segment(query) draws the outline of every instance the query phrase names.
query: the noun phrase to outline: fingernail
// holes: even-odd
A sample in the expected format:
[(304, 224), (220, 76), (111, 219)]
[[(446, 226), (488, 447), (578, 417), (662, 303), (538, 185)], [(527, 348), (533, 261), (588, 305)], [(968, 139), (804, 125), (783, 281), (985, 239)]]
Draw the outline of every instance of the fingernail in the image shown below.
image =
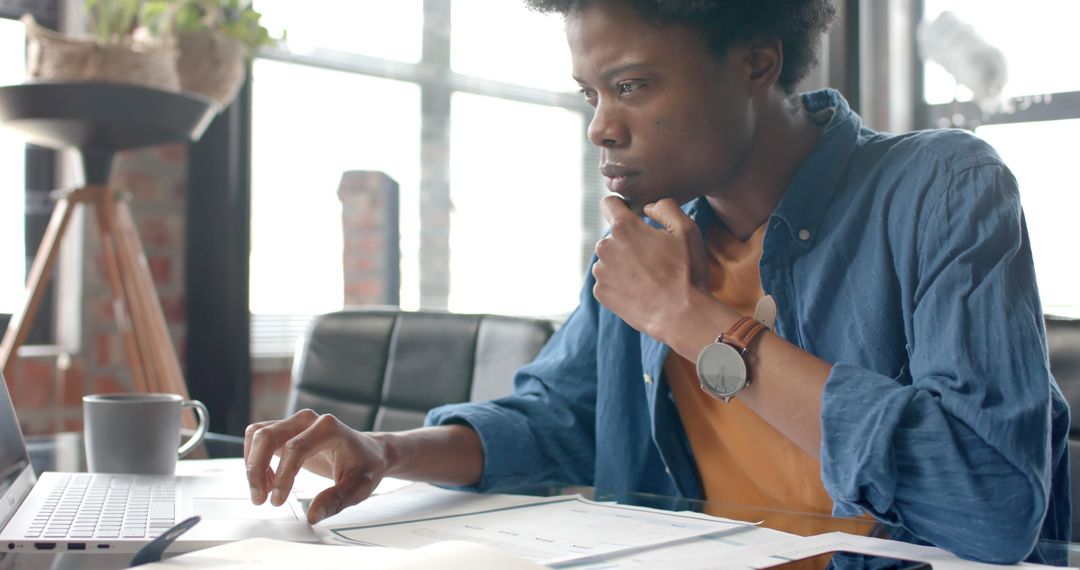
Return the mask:
[(315, 511), (312, 523), (313, 524), (317, 523), (323, 519), (327, 517), (326, 507), (320, 507)]
[(258, 504), (259, 502), (259, 495), (260, 497), (259, 491), (255, 486), (250, 487), (251, 499), (253, 503)]
[(271, 503), (275, 505), (279, 505), (283, 502), (282, 499), (282, 492), (278, 489), (274, 489), (272, 493)]

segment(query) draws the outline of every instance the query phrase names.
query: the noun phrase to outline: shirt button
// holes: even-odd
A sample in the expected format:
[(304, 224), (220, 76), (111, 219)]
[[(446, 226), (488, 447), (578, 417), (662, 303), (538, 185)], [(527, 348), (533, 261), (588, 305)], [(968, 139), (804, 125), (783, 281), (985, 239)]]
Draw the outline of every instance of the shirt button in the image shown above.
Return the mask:
[(643, 376), (644, 383), (647, 385), (651, 385), (653, 382), (653, 378), (649, 373), (645, 373)]
[(810, 233), (808, 229), (801, 229), (798, 234), (799, 239), (803, 241), (806, 241), (810, 239)]

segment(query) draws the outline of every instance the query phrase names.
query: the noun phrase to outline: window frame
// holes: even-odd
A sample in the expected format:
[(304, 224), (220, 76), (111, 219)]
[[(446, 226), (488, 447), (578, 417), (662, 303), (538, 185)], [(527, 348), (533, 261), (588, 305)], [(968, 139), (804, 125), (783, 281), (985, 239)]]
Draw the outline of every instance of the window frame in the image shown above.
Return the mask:
[[(52, 193), (56, 188), (57, 182), (56, 170), (58, 153), (54, 150), (27, 143), (25, 153), (25, 177), (24, 246), (26, 262), (25, 271), (28, 277), (32, 262), (43, 239), (55, 202)], [(18, 20), (23, 14), (30, 13), (38, 23), (51, 29), (58, 29), (60, 22), (60, 0), (0, 0), (0, 18)], [(55, 274), (49, 280), (45, 295), (40, 304), (25, 345), (55, 344), (56, 339), (55, 322), (56, 318)], [(0, 314), (0, 330), (6, 331), (12, 315)]]
[[(423, 24), (421, 56), (418, 62), (408, 62), (318, 48), (298, 54), (282, 48), (261, 49), (256, 57), (268, 60), (412, 83), (420, 87), (421, 121), (420, 191), (424, 198), (420, 202), (420, 282), (419, 305), (427, 309), (445, 309), (448, 305), (450, 282), (450, 226), (431, 227), (424, 223), (429, 208), (448, 208), (450, 203), (450, 107), (453, 94), (460, 92), (564, 109), (581, 113), (583, 118), (581, 137), (585, 138), (594, 110), (574, 91), (554, 91), (460, 73), (453, 70), (451, 62), (451, 38), (452, 0), (426, 0), (423, 4)], [(599, 163), (599, 152), (587, 143), (582, 150), (582, 239), (578, 254), (583, 275), (592, 257), (595, 244), (604, 230), (599, 204), (603, 194), (603, 185), (595, 165)], [(261, 347), (282, 346), (282, 342), (261, 340), (262, 331), (272, 330), (291, 334), (302, 332), (307, 323), (289, 315), (252, 315), (252, 349), (254, 358), (272, 358), (284, 355)]]

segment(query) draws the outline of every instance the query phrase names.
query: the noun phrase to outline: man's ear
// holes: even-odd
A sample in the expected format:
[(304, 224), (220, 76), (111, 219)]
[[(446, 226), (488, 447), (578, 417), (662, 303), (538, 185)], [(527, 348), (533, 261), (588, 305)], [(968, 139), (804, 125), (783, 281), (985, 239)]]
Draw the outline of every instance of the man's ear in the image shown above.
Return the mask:
[(762, 92), (766, 91), (775, 85), (779, 79), (783, 65), (783, 49), (782, 42), (777, 38), (761, 38), (749, 41), (744, 47), (744, 67), (749, 87), (754, 91)]

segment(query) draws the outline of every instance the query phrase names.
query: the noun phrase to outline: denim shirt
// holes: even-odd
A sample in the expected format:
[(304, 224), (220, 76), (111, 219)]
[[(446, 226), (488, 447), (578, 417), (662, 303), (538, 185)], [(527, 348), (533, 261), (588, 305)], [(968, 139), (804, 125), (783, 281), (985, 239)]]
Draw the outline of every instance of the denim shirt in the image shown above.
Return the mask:
[[(832, 364), (822, 402), (821, 478), (839, 517), (868, 513), (891, 526), (893, 538), (937, 545), (969, 558), (999, 563), (1042, 558), (1033, 548), (1038, 539), (1069, 540), (1070, 520), (1067, 438), (1070, 411), (1049, 372), (1045, 332), (1026, 228), (1015, 179), (992, 148), (963, 130), (934, 130), (896, 136), (869, 131), (836, 91), (826, 90), (802, 95), (807, 111), (834, 110), (815, 149), (800, 167), (767, 225), (760, 265), (761, 286), (778, 304), (775, 334)], [(702, 490), (692, 450), (661, 370), (669, 347), (633, 329), (594, 299), (591, 272), (580, 293), (580, 305), (534, 360), (516, 373), (513, 395), (489, 402), (448, 405), (430, 411), (428, 425), (463, 423), (476, 429), (484, 449), (483, 475), (476, 490), (495, 490), (542, 482), (592, 485), (617, 497), (633, 491), (702, 499)], [(699, 198), (683, 207), (699, 224), (714, 223), (706, 200)]]

